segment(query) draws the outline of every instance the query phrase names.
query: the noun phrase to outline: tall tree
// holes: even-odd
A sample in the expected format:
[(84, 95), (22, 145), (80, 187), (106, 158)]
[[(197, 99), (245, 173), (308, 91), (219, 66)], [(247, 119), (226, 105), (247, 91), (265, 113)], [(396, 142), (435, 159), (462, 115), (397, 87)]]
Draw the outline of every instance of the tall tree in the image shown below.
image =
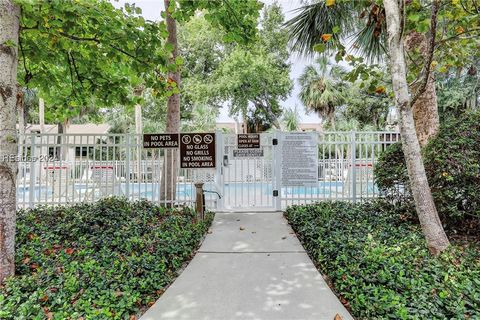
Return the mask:
[[(175, 0), (164, 0), (165, 10), (164, 14), (167, 25), (168, 34), (167, 45), (171, 49), (170, 62), (178, 64), (183, 61), (179, 55), (179, 50), (177, 36), (177, 21), (182, 22), (187, 21), (198, 12), (203, 10), (205, 13), (205, 19), (215, 27), (224, 29), (224, 40), (228, 42), (234, 42), (245, 43), (255, 36), (256, 32), (256, 25), (258, 14), (261, 4), (256, 0), (237, 1), (183, 0)], [(164, 171), (162, 178), (160, 191), (162, 200), (170, 204), (175, 200), (178, 165), (178, 157), (175, 151), (167, 151), (165, 156)], [(180, 128), (180, 93), (174, 92), (169, 98), (167, 104), (167, 119), (166, 128), (167, 132), (179, 132)], [(172, 84), (178, 90), (181, 84), (181, 77), (179, 68), (169, 69), (168, 83)]]
[(256, 122), (260, 119), (270, 127), (273, 126), (280, 129), (280, 123), (278, 119), (281, 113), (280, 101), (287, 98), (292, 88), (292, 82), (289, 76), (290, 66), (288, 62), (288, 52), (287, 47), (288, 37), (283, 31), (281, 27), (284, 21), (284, 17), (278, 4), (267, 6), (263, 11), (258, 38), (247, 47), (243, 46), (236, 46), (221, 63), (215, 75), (214, 87), (228, 106), (231, 115), (242, 116), (246, 122)]
[[(164, 157), (163, 172), (161, 181), (160, 198), (163, 201), (171, 201), (175, 199), (177, 182), (178, 156), (176, 148), (175, 149), (165, 151)], [(164, 0), (165, 9), (165, 17), (168, 34), (167, 43), (172, 49), (169, 63), (174, 64), (178, 56), (177, 25), (175, 19), (171, 16), (175, 9), (175, 1)], [(175, 93), (168, 97), (167, 104), (167, 108), (166, 133), (178, 133), (180, 130), (180, 93)], [(180, 71), (178, 67), (168, 73), (168, 81), (174, 83), (180, 90)]]
[[(159, 24), (146, 21), (140, 16), (141, 10), (133, 5), (127, 5), (122, 9), (117, 9), (108, 1), (81, 0), (73, 2), (68, 1), (32, 2), (18, 0), (22, 7), (20, 26), (20, 66), (18, 80), (21, 85), (28, 88), (34, 87), (49, 106), (46, 116), (47, 121), (59, 124), (59, 133), (64, 132), (72, 119), (81, 118), (88, 114), (97, 114), (99, 107), (110, 107), (115, 104), (132, 105), (139, 103), (140, 97), (134, 96), (132, 88), (144, 83), (146, 87), (153, 88), (160, 95), (171, 90), (170, 85), (165, 79), (168, 48), (164, 47), (167, 33), (165, 24)], [(56, 156), (60, 157), (64, 153), (58, 147)]]
[[(316, 0), (298, 9), (298, 14), (286, 23), (294, 49), (304, 54), (334, 52), (336, 61), (351, 57), (347, 52), (346, 45), (342, 44), (346, 38), (352, 43), (351, 52), (360, 54), (370, 62), (378, 62), (386, 57), (386, 38), (385, 9), (380, 1), (332, 1)], [(433, 62), (439, 70), (470, 61), (469, 57), (478, 50), (478, 37), (470, 36), (479, 31), (478, 6), (473, 2), (452, 1), (443, 3), (440, 9), (440, 20), (441, 28), (438, 32), (443, 38), (436, 44), (435, 51), (438, 56)], [(408, 43), (407, 68), (407, 75), (410, 82), (414, 80), (422, 70), (418, 68), (425, 56), (425, 41), (429, 28), (429, 15), (430, 1), (412, 0), (405, 2), (404, 8), (406, 18), (404, 24), (405, 39)], [(419, 90), (416, 86), (412, 86), (412, 92), (423, 92), (415, 99), (413, 110), (417, 133), (422, 145), (435, 135), (438, 129), (438, 109), (435, 88), (434, 73), (432, 72), (426, 84), (426, 89)], [(368, 73), (362, 72), (353, 72), (357, 76), (368, 77)], [(361, 68), (365, 68), (364, 64), (360, 63)]]
[[(400, 127), (402, 142), (402, 147), (405, 157), (413, 196), (417, 212), (423, 232), (426, 238), (429, 249), (433, 254), (437, 254), (445, 250), (449, 245), (449, 241), (445, 233), (438, 215), (427, 179), (421, 154), (419, 141), (415, 130), (414, 117), (412, 110), (415, 100), (411, 97), (407, 80), (407, 69), (405, 57), (403, 22), (405, 18), (403, 6), (398, 4), (397, 0), (384, 0), (388, 35), (388, 50), (390, 54), (390, 65), (395, 102), (400, 114)], [(430, 75), (431, 57), (435, 43), (436, 23), (439, 1), (433, 1), (432, 5), (430, 42), (428, 51), (432, 53), (425, 59), (423, 85), (416, 93), (417, 97), (422, 94), (421, 90), (425, 88)]]
[[(354, 2), (320, 1), (302, 8), (298, 16), (288, 23), (294, 47), (303, 52), (328, 52), (336, 49), (335, 59), (339, 61), (344, 59), (351, 62), (354, 68), (349, 77), (353, 82), (358, 78), (369, 79), (371, 67), (364, 63), (362, 58), (356, 58), (346, 53), (346, 48), (340, 41), (351, 34), (355, 36), (352, 49), (357, 50), (370, 61), (375, 61), (386, 50), (390, 59), (392, 74), (395, 72), (396, 79), (392, 79), (397, 106), (400, 114), (400, 122), (411, 186), (414, 191), (415, 206), (430, 249), (434, 254), (440, 252), (448, 246), (448, 242), (431, 196), (431, 192), (426, 177), (420, 152), (420, 146), (416, 132), (414, 118), (435, 116), (436, 110), (425, 112), (437, 104), (433, 101), (428, 101), (428, 97), (433, 97), (433, 90), (428, 90), (432, 75), (432, 66), (438, 65), (449, 66), (440, 60), (433, 61), (435, 52), (457, 63), (462, 63), (450, 54), (451, 50), (440, 45), (460, 37), (464, 46), (473, 51), (479, 41), (461, 36), (478, 31), (478, 8), (471, 4), (464, 5), (458, 2), (452, 2), (439, 7), (437, 1), (425, 3), (419, 0), (400, 1), (400, 8), (396, 0), (383, 1), (383, 7), (378, 1)], [(404, 40), (414, 32), (418, 32), (427, 36), (427, 50), (408, 51), (409, 64), (405, 61)], [(439, 10), (441, 10), (443, 26), (441, 32), (436, 29)], [(413, 109), (413, 105), (422, 100), (427, 105)], [(360, 18), (367, 21), (357, 21), (355, 13), (360, 13)], [(420, 122), (429, 125), (433, 122), (426, 119)], [(428, 135), (434, 132), (433, 127), (426, 131)], [(464, 57), (463, 51), (459, 48), (459, 57)], [(442, 37), (436, 42), (437, 32)], [(409, 93), (409, 81), (413, 89)], [(456, 23), (457, 27), (451, 25), (452, 20)], [(420, 113), (414, 116), (415, 109)], [(400, 63), (400, 67), (393, 66)], [(394, 42), (391, 37), (396, 37)], [(386, 30), (388, 24), (388, 36)], [(424, 131), (420, 135), (425, 136)]]
[(6, 278), (14, 274), (14, 259), (16, 211), (16, 203), (17, 145), (16, 116), (17, 82), (17, 63), (20, 9), (12, 0), (0, 0), (0, 283), (4, 282)]
[[(160, 24), (147, 23), (140, 17), (135, 7), (127, 6), (125, 11), (115, 9), (108, 0), (96, 1), (90, 0), (41, 2), (0, 0), (0, 266), (0, 282), (13, 273), (16, 199), (17, 145), (15, 102), (17, 98), (17, 81), (23, 87), (36, 88), (41, 96), (47, 98), (50, 105), (58, 108), (48, 108), (64, 115), (67, 120), (72, 116), (85, 112), (84, 106), (94, 100), (105, 106), (121, 102), (128, 104), (137, 101), (130, 98), (131, 87), (143, 81), (161, 93), (172, 88), (162, 75), (167, 67), (164, 59), (166, 50), (158, 39), (167, 34)], [(18, 59), (22, 67), (17, 71)]]

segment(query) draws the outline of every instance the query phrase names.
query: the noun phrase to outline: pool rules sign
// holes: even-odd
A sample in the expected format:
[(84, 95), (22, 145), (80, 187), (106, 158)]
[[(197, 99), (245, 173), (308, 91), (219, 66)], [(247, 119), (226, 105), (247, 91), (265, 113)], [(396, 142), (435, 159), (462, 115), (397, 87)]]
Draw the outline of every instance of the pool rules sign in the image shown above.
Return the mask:
[(180, 167), (186, 169), (215, 168), (215, 133), (187, 133), (183, 134), (180, 134)]
[(289, 133), (282, 133), (281, 154), (282, 159), (281, 174), (281, 180), (282, 186), (297, 187), (318, 187), (318, 137), (317, 133), (311, 132), (293, 132)]

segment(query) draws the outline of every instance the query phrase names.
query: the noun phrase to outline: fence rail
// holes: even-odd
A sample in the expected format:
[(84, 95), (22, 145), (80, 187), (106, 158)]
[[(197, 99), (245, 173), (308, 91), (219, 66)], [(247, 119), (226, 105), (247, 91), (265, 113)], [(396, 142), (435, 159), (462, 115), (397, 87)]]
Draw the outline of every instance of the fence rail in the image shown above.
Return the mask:
[[(208, 189), (214, 182), (214, 174), (200, 170), (177, 169), (177, 183), (165, 182), (166, 188), (161, 191), (161, 181), (169, 177), (163, 167), (168, 166), (167, 159), (173, 160), (178, 152), (176, 149), (143, 149), (142, 135), (126, 134), (33, 134), (20, 138), (19, 149), (20, 158), (17, 185), (17, 202), (19, 207), (31, 207), (41, 204), (52, 205), (95, 201), (103, 197), (113, 195), (124, 196), (131, 200), (146, 199), (160, 203), (174, 202), (175, 205), (189, 205), (194, 201), (195, 193), (194, 182), (200, 181), (205, 182)], [(214, 208), (217, 197), (206, 195), (206, 203)], [(168, 192), (176, 194), (175, 200), (168, 200)]]
[[(159, 203), (170, 203), (176, 205), (191, 205), (195, 200), (195, 182), (204, 182), (206, 206), (212, 209), (227, 210), (258, 208), (277, 210), (293, 204), (303, 204), (321, 200), (355, 200), (379, 196), (373, 174), (373, 167), (382, 151), (389, 145), (399, 140), (399, 134), (395, 132), (326, 132), (318, 135), (318, 185), (310, 187), (286, 187), (279, 185), (279, 157), (272, 142), (278, 133), (261, 133), (261, 149), (264, 156), (251, 158), (235, 158), (236, 135), (217, 132), (216, 169), (176, 169), (177, 180), (174, 184), (168, 168), (174, 167), (172, 163), (178, 156), (178, 149), (143, 149), (143, 135), (127, 134), (30, 134), (19, 138), (19, 169), (17, 185), (17, 206), (24, 208), (43, 204), (54, 205), (96, 201), (104, 196), (121, 195), (131, 200), (146, 199)], [(174, 200), (168, 200), (168, 194), (175, 194)], [(278, 189), (278, 197), (273, 196), (274, 189)], [(162, 180), (166, 187), (162, 189)]]

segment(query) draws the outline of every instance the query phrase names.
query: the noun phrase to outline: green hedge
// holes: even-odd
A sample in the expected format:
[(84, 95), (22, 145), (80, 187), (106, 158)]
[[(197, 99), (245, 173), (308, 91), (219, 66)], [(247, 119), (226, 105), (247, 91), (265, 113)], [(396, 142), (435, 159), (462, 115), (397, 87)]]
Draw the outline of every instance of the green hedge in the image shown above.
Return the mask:
[(166, 210), (147, 201), (131, 202), (117, 198), (108, 198), (93, 204), (83, 204), (70, 207), (47, 207), (19, 212), (17, 219), (16, 273), (0, 291), (0, 319), (128, 319), (153, 303), (161, 294), (166, 286), (172, 282), (181, 266), (190, 259), (211, 222), (211, 214), (205, 222), (195, 223), (193, 213), (188, 210), (179, 212)]
[(314, 205), (288, 207), (285, 215), (309, 254), (322, 272), (328, 276), (335, 290), (343, 301), (351, 310), (354, 317), (363, 319), (480, 319), (480, 255), (478, 247), (455, 247), (438, 257), (434, 257), (429, 254), (418, 226), (408, 221), (402, 210), (398, 212), (394, 207), (386, 203), (372, 203), (354, 204), (343, 202), (324, 202)]
[[(442, 221), (451, 226), (472, 218), (480, 220), (480, 112), (466, 113), (458, 118), (443, 122), (437, 136), (430, 141), (426, 147), (422, 150), (427, 177), (430, 185), (437, 209), (441, 215)], [(413, 207), (408, 185), (408, 176), (400, 143), (391, 146), (383, 153), (374, 169), (376, 183), (388, 198), (394, 202), (401, 202)], [(398, 185), (406, 187), (406, 193), (402, 194), (397, 191)]]

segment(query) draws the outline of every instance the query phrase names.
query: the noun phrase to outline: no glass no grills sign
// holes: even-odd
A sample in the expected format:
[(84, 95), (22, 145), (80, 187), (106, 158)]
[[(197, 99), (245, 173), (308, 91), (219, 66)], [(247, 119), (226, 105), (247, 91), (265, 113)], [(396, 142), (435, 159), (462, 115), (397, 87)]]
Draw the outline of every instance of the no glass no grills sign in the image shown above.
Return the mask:
[(215, 168), (215, 133), (187, 133), (185, 134), (180, 134), (180, 167), (188, 169), (195, 168)]

